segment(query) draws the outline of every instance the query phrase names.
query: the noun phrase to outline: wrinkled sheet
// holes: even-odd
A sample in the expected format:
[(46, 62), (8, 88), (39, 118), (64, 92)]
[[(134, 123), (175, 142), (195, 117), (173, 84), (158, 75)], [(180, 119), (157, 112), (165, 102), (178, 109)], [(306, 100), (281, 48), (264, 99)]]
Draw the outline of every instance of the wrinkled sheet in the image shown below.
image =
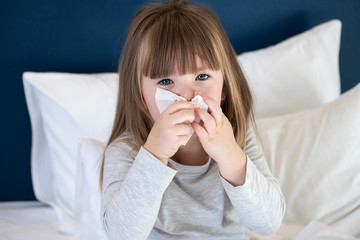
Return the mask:
[(74, 236), (70, 236), (59, 233), (57, 229), (58, 220), (52, 208), (42, 203), (35, 201), (25, 201), (17, 202), (0, 202), (0, 240), (20, 240), (24, 239), (29, 240), (75, 240)]
[(304, 225), (298, 224), (290, 224), (282, 223), (276, 233), (270, 236), (263, 236), (255, 234), (249, 231), (246, 232), (250, 235), (250, 240), (290, 240), (294, 239), (294, 237), (300, 233), (304, 227)]
[(282, 223), (280, 227), (274, 235), (268, 236), (262, 236), (249, 232), (250, 240), (358, 240), (360, 239), (346, 233), (340, 232), (323, 223), (315, 221), (310, 221), (307, 225)]
[[(320, 222), (315, 221), (311, 221), (294, 239), (295, 240), (355, 240), (359, 239), (346, 233), (341, 232), (337, 231), (325, 224)], [(359, 222), (359, 226), (360, 228), (360, 224)]]

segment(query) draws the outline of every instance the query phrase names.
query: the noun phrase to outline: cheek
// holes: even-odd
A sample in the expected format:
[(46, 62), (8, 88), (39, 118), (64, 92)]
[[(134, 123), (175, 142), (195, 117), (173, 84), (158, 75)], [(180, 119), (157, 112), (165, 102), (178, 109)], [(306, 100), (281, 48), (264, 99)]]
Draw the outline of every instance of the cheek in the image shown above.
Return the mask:
[(213, 88), (206, 93), (206, 94), (210, 97), (220, 105), (221, 105), (222, 97), (222, 87), (220, 86), (215, 87), (217, 88)]
[(222, 89), (220, 86), (219, 88), (217, 88), (215, 93), (214, 94), (215, 97), (216, 95), (215, 100), (219, 103), (220, 103), (222, 99)]
[(220, 106), (223, 99), (223, 87), (224, 83), (223, 76), (220, 71), (217, 71), (212, 79), (212, 80), (208, 85), (204, 86), (206, 88), (204, 92), (207, 95), (217, 102)]
[(156, 120), (157, 122), (158, 117), (159, 119), (160, 113), (155, 102), (150, 106), (148, 106), (149, 111), (155, 123)]
[(159, 110), (158, 109), (157, 105), (155, 101), (155, 91), (154, 93), (147, 91), (148, 92), (144, 92), (144, 99), (146, 103), (148, 110), (153, 120), (155, 121), (159, 118), (160, 114)]

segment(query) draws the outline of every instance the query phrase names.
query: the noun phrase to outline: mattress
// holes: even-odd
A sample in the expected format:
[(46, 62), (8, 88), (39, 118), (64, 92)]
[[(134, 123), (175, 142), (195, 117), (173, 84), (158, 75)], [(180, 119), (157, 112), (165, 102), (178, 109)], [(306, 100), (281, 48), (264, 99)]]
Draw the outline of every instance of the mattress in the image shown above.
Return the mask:
[(0, 202), (0, 240), (19, 240), (23, 239), (30, 240), (74, 240), (75, 236), (70, 236), (59, 233), (57, 229), (58, 220), (53, 209), (46, 204), (36, 201), (25, 201), (17, 202)]

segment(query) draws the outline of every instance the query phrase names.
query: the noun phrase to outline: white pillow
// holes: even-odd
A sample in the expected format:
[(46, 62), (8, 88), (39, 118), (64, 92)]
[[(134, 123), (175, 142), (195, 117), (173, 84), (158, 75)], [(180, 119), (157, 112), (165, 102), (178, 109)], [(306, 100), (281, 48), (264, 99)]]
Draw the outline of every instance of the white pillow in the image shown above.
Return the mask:
[(95, 138), (106, 142), (111, 130), (114, 115), (117, 89), (117, 73), (91, 74), (42, 73), (24, 72), (23, 77), (24, 89), (31, 122), (32, 132), (31, 166), (34, 191), (37, 199), (54, 207), (60, 222), (59, 231), (66, 233), (74, 233), (73, 221), (75, 198), (75, 182), (77, 151), (77, 142), (79, 138)]
[(341, 22), (338, 20), (334, 20), (324, 23), (275, 45), (267, 48), (251, 52), (244, 53), (238, 56), (238, 60), (253, 92), (254, 98), (255, 116), (259, 118), (281, 115), (319, 106), (337, 98), (340, 94), (340, 85), (339, 62), (338, 64), (341, 30)]
[(287, 207), (284, 222), (289, 223), (299, 223), (306, 224), (312, 220), (323, 222), (337, 230), (360, 237), (359, 221), (360, 217), (360, 83), (357, 86), (342, 95), (337, 99), (323, 106), (316, 108), (282, 116), (263, 119), (257, 121), (259, 134), (267, 160), (273, 174), (279, 181), (286, 199)]
[(90, 240), (106, 240), (107, 238), (102, 226), (100, 215), (101, 213), (101, 194), (99, 184), (100, 167), (102, 155), (106, 145), (104, 142), (101, 142), (94, 139), (79, 139), (78, 152), (76, 183), (75, 225), (75, 231), (76, 239), (83, 240), (83, 239)]

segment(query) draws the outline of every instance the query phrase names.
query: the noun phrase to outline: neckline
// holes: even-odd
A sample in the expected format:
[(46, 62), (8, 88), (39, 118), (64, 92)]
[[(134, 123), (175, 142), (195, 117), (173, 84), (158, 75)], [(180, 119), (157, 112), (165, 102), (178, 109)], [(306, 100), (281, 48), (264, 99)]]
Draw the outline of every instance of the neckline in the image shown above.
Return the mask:
[(204, 173), (209, 169), (210, 161), (211, 163), (211, 159), (209, 156), (208, 159), (206, 163), (202, 165), (190, 166), (192, 165), (184, 165), (177, 162), (170, 158), (169, 161), (177, 170), (179, 173), (192, 174), (199, 174)]

